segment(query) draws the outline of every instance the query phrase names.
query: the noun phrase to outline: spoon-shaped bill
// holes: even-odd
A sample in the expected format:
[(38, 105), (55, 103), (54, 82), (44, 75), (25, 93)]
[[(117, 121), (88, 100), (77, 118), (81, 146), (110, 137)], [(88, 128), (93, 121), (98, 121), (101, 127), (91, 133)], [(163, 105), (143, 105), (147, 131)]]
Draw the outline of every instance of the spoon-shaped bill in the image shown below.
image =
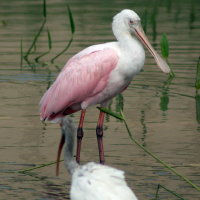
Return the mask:
[(162, 57), (161, 59), (161, 57), (155, 50), (150, 43), (143, 30), (140, 24), (135, 28), (136, 37), (137, 36), (150, 52), (156, 61), (157, 64), (164, 73), (169, 73), (170, 71), (170, 69), (168, 65), (165, 60), (164, 61)]

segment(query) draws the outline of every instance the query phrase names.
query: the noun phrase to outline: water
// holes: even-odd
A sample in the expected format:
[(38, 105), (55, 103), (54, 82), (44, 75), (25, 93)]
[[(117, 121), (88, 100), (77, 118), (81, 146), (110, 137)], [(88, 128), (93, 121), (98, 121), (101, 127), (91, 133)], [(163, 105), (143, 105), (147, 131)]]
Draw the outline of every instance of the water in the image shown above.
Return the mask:
[[(111, 107), (113, 111), (118, 111), (118, 102), (123, 99), (124, 113), (128, 123), (136, 138), (149, 149), (195, 183), (200, 187), (200, 159), (199, 155), (200, 131), (199, 97), (194, 88), (196, 73), (196, 65), (200, 50), (200, 42), (199, 38), (200, 30), (200, 1), (146, 1), (86, 1), (74, 0), (68, 2), (73, 12), (76, 28), (74, 40), (69, 50), (63, 55), (58, 58), (55, 62), (63, 65), (69, 57), (89, 45), (115, 40), (111, 30), (111, 20), (114, 14), (124, 8), (134, 9), (143, 18), (146, 8), (147, 23), (146, 30), (149, 38), (156, 49), (158, 49), (162, 33), (166, 32), (170, 45), (170, 52), (169, 61), (177, 75), (170, 83), (166, 83), (167, 77), (155, 65), (153, 59), (148, 52), (144, 71), (139, 74), (121, 97), (113, 100)], [(40, 67), (34, 72), (24, 63), (23, 70), (20, 70), (20, 41), (23, 40), (23, 48), (26, 52), (42, 23), (42, 1), (11, 1), (0, 0), (0, 53), (1, 57), (0, 64), (0, 88), (1, 102), (0, 125), (1, 129), (0, 138), (0, 199), (35, 199), (40, 200), (69, 199), (69, 190), (70, 178), (61, 163), (61, 172), (59, 177), (55, 177), (55, 165), (36, 170), (27, 175), (16, 173), (19, 170), (55, 160), (60, 131), (58, 125), (54, 124), (45, 125), (40, 122), (38, 114), (38, 103), (45, 90), (55, 78), (58, 72), (53, 65), (48, 70), (44, 67)], [(157, 185), (161, 184), (169, 189), (175, 191), (186, 199), (196, 200), (200, 198), (200, 194), (177, 177), (166, 170), (131, 142), (122, 123), (111, 117), (107, 117), (105, 124), (105, 135), (104, 140), (105, 146), (106, 164), (125, 170), (128, 183), (141, 200), (151, 199), (155, 197)], [(43, 57), (41, 61), (47, 62), (65, 47), (71, 36), (65, 0), (54, 1), (50, 0), (47, 4), (47, 22), (44, 29), (49, 29), (52, 39), (52, 49), (50, 53)], [(95, 134), (95, 129), (98, 112), (95, 107), (88, 109), (85, 126), (85, 135), (83, 143), (83, 150), (81, 156), (82, 163), (89, 161), (98, 161), (98, 155)], [(29, 56), (32, 62), (35, 57), (48, 50), (47, 32), (43, 32), (39, 39), (34, 53)], [(179, 199), (161, 189), (159, 193), (161, 199)], [(74, 113), (74, 121), (78, 123), (79, 113)], [(151, 20), (154, 12), (156, 23)]]

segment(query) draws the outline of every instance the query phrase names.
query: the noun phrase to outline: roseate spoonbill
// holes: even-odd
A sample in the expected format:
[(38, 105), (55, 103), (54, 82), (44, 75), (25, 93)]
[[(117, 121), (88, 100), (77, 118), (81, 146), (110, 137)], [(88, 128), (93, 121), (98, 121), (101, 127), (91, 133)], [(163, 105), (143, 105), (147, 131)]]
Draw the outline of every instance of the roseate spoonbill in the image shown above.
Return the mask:
[[(76, 158), (78, 163), (80, 159), (81, 142), (83, 135), (83, 126), (84, 118), (87, 107), (95, 104), (99, 104), (103, 107), (105, 107), (108, 101), (116, 95), (126, 89), (135, 75), (140, 72), (144, 64), (145, 58), (145, 53), (142, 44), (138, 41), (141, 41), (147, 48), (156, 60), (157, 64), (164, 73), (169, 73), (170, 69), (166, 62), (161, 58), (153, 48), (145, 35), (141, 25), (139, 16), (133, 11), (126, 8), (113, 17), (112, 29), (117, 41), (115, 42), (110, 42), (91, 46), (81, 51), (70, 59), (66, 64), (51, 87), (45, 93), (40, 102), (40, 115), (42, 120), (57, 121), (67, 115), (75, 112), (81, 110), (81, 115), (79, 125), (77, 131), (77, 149)], [(100, 163), (104, 163), (104, 156), (102, 136), (103, 136), (103, 129), (104, 113), (100, 112), (96, 130), (99, 151)]]
[[(125, 180), (124, 171), (119, 170), (108, 166), (99, 164), (92, 162), (87, 163), (81, 166), (74, 160), (73, 156), (73, 152), (75, 131), (75, 127), (71, 118), (66, 117), (61, 120), (61, 130), (62, 134), (58, 151), (58, 155), (57, 160), (58, 161), (60, 160), (60, 156), (63, 145), (65, 143), (64, 159), (65, 165), (68, 171), (72, 176), (72, 181), (71, 185), (70, 196), (71, 200), (115, 200), (137, 200), (137, 198), (132, 190), (128, 186)], [(57, 172), (58, 174), (59, 161), (57, 163)]]

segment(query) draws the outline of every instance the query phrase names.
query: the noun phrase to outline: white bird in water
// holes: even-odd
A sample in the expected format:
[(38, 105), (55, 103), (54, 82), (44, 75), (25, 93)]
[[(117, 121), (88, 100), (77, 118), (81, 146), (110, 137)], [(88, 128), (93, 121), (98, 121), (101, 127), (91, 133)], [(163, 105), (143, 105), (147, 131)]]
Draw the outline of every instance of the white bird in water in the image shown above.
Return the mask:
[[(137, 198), (133, 191), (129, 188), (125, 180), (124, 173), (123, 171), (104, 165), (99, 164), (92, 162), (90, 162), (84, 165), (79, 165), (73, 157), (74, 138), (76, 131), (74, 124), (71, 118), (66, 117), (62, 119), (61, 126), (61, 130), (62, 134), (60, 143), (58, 153), (57, 161), (59, 161), (62, 148), (65, 142), (65, 148), (64, 157), (65, 165), (68, 171), (72, 177), (72, 181), (71, 185), (70, 196), (71, 200), (137, 200)], [(59, 162), (57, 162), (57, 174), (59, 170)]]
[[(81, 110), (81, 115), (77, 135), (77, 148), (76, 159), (78, 163), (80, 159), (81, 142), (83, 135), (83, 128), (84, 118), (87, 107), (95, 104), (99, 104), (103, 107), (107, 106), (108, 101), (118, 94), (124, 91), (131, 82), (134, 76), (139, 73), (144, 65), (145, 59), (145, 52), (140, 41), (144, 44), (156, 60), (157, 64), (164, 73), (169, 73), (170, 69), (166, 62), (161, 58), (153, 48), (145, 35), (141, 25), (140, 18), (134, 11), (127, 9), (126, 8), (113, 17), (112, 29), (117, 41), (90, 46), (72, 57), (66, 64), (53, 84), (43, 96), (40, 102), (40, 115), (42, 120), (48, 120), (50, 121), (62, 119), (64, 116)], [(104, 113), (100, 112), (99, 118), (96, 129), (96, 133), (98, 142), (100, 162), (104, 164), (104, 154), (102, 137), (103, 135), (103, 129)]]

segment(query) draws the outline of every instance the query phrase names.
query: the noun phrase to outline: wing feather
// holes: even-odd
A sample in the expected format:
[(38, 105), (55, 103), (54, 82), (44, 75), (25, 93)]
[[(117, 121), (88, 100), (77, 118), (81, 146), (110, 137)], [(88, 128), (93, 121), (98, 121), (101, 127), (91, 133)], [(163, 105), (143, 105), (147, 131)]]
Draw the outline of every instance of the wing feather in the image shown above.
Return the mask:
[(96, 50), (93, 52), (79, 56), (72, 57), (65, 66), (53, 84), (46, 92), (42, 98), (40, 102), (40, 111), (41, 119), (47, 119), (50, 115), (58, 113), (72, 105), (80, 103), (85, 99), (93, 96), (102, 91), (105, 87), (107, 83), (110, 74), (112, 70), (116, 67), (118, 60), (118, 56), (115, 50), (110, 48), (106, 48), (102, 50)]

